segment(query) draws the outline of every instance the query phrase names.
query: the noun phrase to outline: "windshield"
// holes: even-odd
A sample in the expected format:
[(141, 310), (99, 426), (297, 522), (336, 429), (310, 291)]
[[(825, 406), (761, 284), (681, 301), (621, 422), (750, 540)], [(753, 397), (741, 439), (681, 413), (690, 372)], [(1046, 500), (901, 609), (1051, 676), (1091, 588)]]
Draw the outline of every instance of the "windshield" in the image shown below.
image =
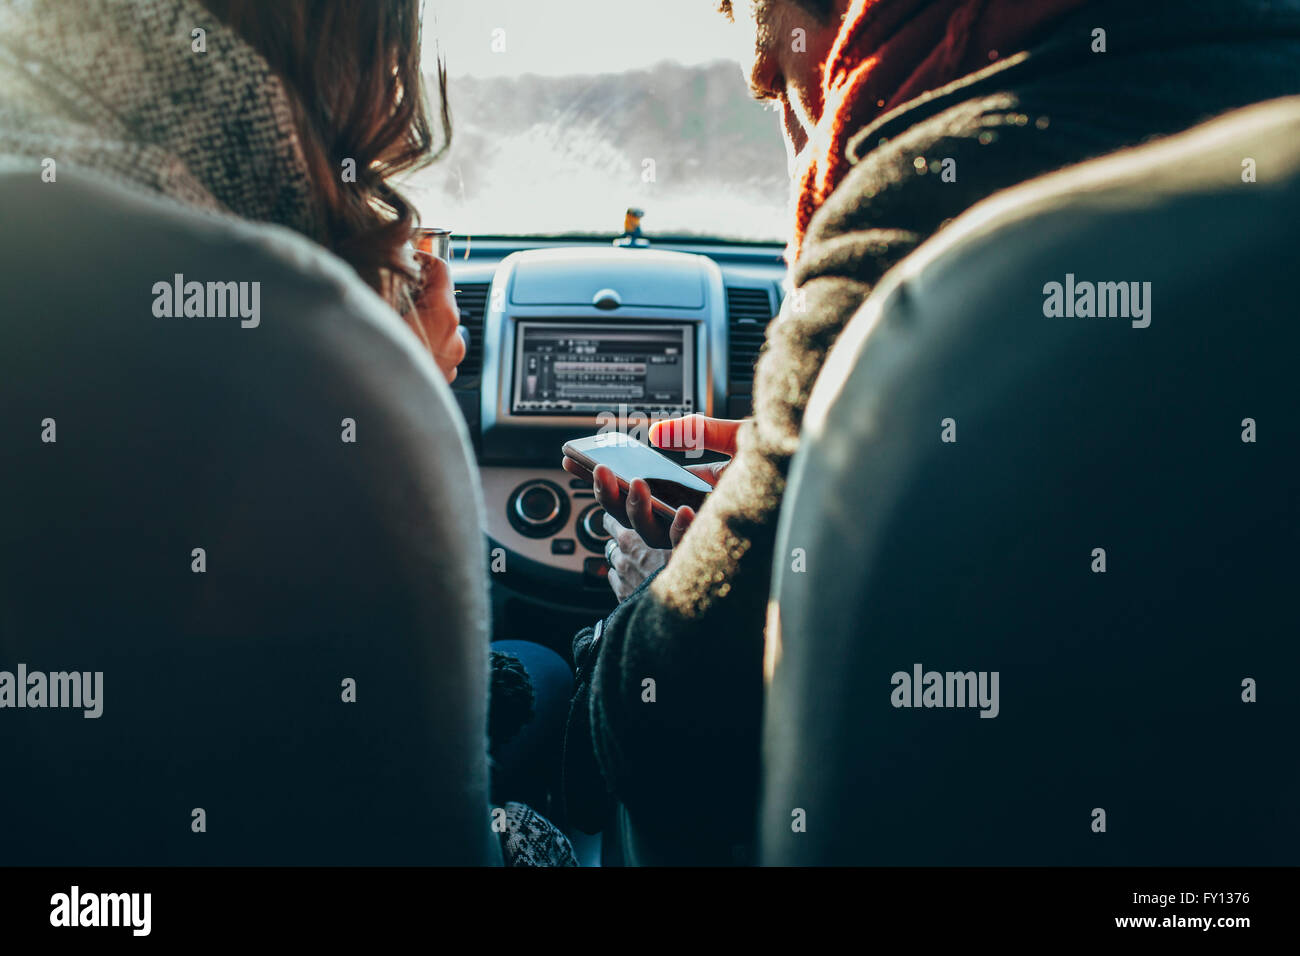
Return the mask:
[(451, 148), (438, 162), (407, 177), (403, 188), (419, 209), (424, 225), (449, 227), (459, 236), (619, 235), (630, 207), (645, 212), (640, 226), (647, 238), (692, 237), (755, 241), (784, 241), (790, 180), (778, 119), (771, 108), (752, 100), (734, 52), (740, 31), (716, 11), (716, 0), (657, 0), (652, 4), (621, 0), (427, 0), (424, 11), (424, 69), (435, 92), (438, 53), (446, 62), (453, 133)]

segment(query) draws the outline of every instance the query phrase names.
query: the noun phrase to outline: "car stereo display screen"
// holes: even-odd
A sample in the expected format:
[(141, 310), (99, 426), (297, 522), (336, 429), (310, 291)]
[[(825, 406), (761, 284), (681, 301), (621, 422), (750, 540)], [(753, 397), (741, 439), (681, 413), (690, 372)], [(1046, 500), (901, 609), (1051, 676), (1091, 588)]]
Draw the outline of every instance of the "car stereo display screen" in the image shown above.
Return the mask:
[(620, 406), (643, 413), (693, 411), (693, 364), (691, 360), (692, 327), (684, 325), (599, 326), (520, 322), (517, 328), (513, 414), (586, 415), (606, 411), (617, 412)]

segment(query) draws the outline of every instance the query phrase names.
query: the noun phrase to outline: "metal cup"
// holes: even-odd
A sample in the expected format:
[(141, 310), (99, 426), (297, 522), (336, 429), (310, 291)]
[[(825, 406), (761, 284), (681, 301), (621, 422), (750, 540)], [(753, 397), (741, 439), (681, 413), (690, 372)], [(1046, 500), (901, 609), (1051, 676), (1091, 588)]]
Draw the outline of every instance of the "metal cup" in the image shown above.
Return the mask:
[(428, 228), (422, 227), (416, 229), (413, 238), (415, 248), (418, 253), (440, 259), (449, 264), (452, 230), (443, 228)]
[[(450, 229), (434, 227), (422, 227), (416, 229), (412, 240), (417, 254), (439, 259), (450, 265), (450, 248), (452, 232)], [(468, 353), (471, 342), (470, 330), (461, 324), (456, 331), (464, 342)], [(459, 296), (459, 290), (455, 293)]]

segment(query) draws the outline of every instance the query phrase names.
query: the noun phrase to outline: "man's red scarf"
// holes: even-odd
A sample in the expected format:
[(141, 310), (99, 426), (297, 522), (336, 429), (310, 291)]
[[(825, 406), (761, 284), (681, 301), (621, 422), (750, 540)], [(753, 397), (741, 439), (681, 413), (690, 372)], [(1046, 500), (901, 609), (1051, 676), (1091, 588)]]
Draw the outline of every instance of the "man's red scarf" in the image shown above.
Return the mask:
[(823, 117), (800, 162), (794, 236), (788, 261), (794, 262), (812, 216), (852, 167), (844, 152), (851, 138), (878, 116), (918, 96), (985, 67), (1004, 56), (1022, 50), (1024, 42), (1047, 25), (1084, 4), (1088, 0), (853, 0), (823, 70)]

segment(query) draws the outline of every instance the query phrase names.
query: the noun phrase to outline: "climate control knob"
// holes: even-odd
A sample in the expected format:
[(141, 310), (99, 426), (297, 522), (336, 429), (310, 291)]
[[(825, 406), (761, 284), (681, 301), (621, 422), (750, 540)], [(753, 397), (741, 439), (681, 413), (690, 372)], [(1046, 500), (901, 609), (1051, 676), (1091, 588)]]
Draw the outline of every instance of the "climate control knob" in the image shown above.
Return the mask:
[(595, 553), (603, 554), (606, 542), (611, 538), (604, 528), (604, 521), (605, 511), (597, 504), (591, 504), (581, 512), (576, 523), (576, 534), (586, 548)]
[(568, 518), (570, 510), (568, 498), (564, 490), (552, 482), (537, 478), (518, 486), (509, 497), (506, 508), (508, 520), (514, 529), (525, 536), (538, 538), (551, 536), (563, 527)]

